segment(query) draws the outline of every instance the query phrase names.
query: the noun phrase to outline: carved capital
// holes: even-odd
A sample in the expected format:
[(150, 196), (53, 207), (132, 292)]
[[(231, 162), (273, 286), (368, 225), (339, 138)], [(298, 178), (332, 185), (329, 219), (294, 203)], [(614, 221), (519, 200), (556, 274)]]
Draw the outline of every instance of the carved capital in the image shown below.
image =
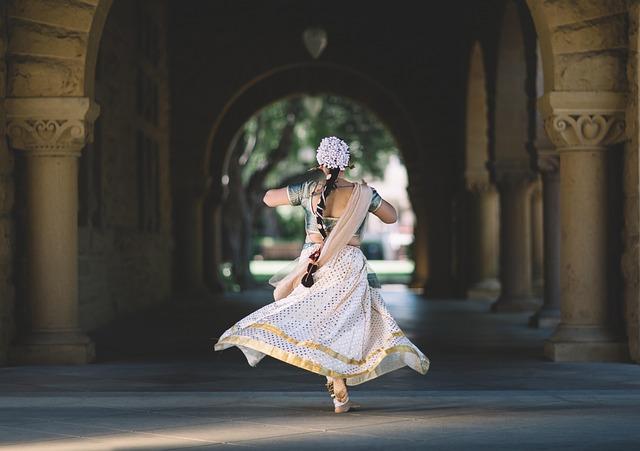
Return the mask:
[(78, 156), (85, 144), (93, 139), (93, 124), (99, 113), (99, 106), (86, 97), (61, 98), (7, 98), (5, 102), (7, 118), (7, 135), (11, 146), (16, 149), (22, 150), (33, 156)]
[(475, 193), (481, 193), (489, 191), (492, 187), (488, 172), (485, 168), (481, 170), (469, 170), (465, 171), (464, 178), (465, 185), (468, 191)]
[(467, 182), (466, 186), (468, 191), (474, 194), (485, 194), (490, 192), (495, 189), (493, 185), (488, 181), (472, 180)]
[(624, 93), (602, 92), (551, 92), (542, 97), (539, 101), (539, 107), (543, 114), (546, 133), (559, 151), (602, 150), (613, 144), (620, 142), (625, 139), (625, 117), (626, 97)]
[(572, 149), (574, 150), (600, 148), (622, 141), (625, 134), (624, 112), (610, 114), (597, 114), (581, 113), (553, 115), (545, 120), (545, 128), (552, 142), (557, 146), (559, 151)]
[(532, 168), (529, 160), (500, 160), (498, 161), (492, 162), (491, 166), (497, 184), (529, 183), (535, 179), (536, 175)]

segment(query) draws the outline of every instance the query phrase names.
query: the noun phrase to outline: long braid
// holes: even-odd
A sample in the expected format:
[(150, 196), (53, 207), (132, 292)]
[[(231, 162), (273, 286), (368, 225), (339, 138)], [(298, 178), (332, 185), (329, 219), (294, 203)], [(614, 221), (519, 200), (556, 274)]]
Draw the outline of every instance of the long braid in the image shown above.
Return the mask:
[[(327, 236), (327, 232), (324, 223), (324, 211), (326, 204), (326, 200), (331, 193), (336, 187), (336, 181), (340, 172), (340, 168), (330, 168), (330, 176), (322, 191), (314, 213), (317, 223), (318, 229), (325, 240)], [(309, 287), (314, 284), (313, 275), (318, 268), (317, 262), (320, 256), (321, 247), (309, 256), (310, 262), (306, 272), (301, 281), (304, 286)]]
[(340, 170), (339, 168), (332, 168), (330, 171), (330, 177), (323, 189), (320, 195), (320, 198), (314, 213), (316, 217), (318, 228), (324, 239), (326, 239), (327, 235), (325, 228), (323, 219), (324, 211), (326, 204), (326, 200), (330, 194), (336, 187), (336, 181), (339, 174)]

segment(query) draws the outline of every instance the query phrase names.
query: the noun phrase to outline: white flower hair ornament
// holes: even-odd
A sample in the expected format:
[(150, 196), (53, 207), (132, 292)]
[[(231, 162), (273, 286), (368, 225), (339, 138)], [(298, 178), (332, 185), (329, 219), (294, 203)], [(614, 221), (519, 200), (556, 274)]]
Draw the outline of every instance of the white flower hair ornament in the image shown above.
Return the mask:
[(319, 164), (329, 168), (339, 168), (342, 170), (349, 166), (349, 157), (350, 159), (349, 147), (346, 142), (334, 136), (322, 138), (318, 148), (316, 158)]

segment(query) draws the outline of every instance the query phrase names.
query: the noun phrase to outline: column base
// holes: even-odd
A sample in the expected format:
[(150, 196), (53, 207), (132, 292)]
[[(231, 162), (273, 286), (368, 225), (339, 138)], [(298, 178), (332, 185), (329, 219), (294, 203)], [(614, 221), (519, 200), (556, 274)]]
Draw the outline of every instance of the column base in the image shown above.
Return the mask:
[(600, 326), (566, 326), (561, 323), (551, 338), (544, 342), (544, 353), (546, 357), (554, 361), (579, 362), (629, 362), (629, 352), (627, 343), (609, 331)]
[(95, 345), (88, 337), (80, 332), (64, 332), (62, 333), (34, 333), (21, 342), (12, 347), (10, 353), (10, 361), (14, 364), (20, 365), (41, 364), (84, 364), (92, 362), (95, 358)]
[(419, 280), (412, 280), (408, 285), (409, 288), (414, 289), (424, 289), (426, 283)]
[(542, 303), (539, 299), (531, 297), (517, 297), (501, 296), (498, 300), (491, 305), (491, 312), (498, 313), (513, 313), (531, 311), (538, 309)]
[(542, 279), (535, 279), (532, 284), (532, 289), (534, 296), (538, 297), (542, 297), (544, 293), (544, 280)]
[(536, 328), (553, 328), (559, 325), (561, 320), (560, 315), (560, 309), (553, 309), (541, 308), (533, 315), (529, 319), (529, 326)]
[(467, 291), (467, 298), (472, 299), (489, 299), (494, 300), (499, 296), (501, 288), (498, 280), (494, 278), (483, 280), (472, 285)]

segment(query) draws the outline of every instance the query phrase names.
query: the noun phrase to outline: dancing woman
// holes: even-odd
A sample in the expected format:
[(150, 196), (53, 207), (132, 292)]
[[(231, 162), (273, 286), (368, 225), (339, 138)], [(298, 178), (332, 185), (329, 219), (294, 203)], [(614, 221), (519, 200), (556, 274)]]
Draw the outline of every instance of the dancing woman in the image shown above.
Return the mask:
[(369, 272), (366, 258), (359, 247), (362, 232), (369, 211), (386, 223), (397, 221), (396, 209), (367, 184), (350, 182), (344, 178), (344, 169), (349, 166), (349, 148), (345, 142), (335, 137), (329, 137), (322, 140), (317, 151), (318, 177), (265, 192), (264, 201), (270, 207), (289, 204), (304, 207), (306, 240), (296, 265), (285, 276), (272, 278), (275, 302), (269, 304), (240, 320), (225, 332), (215, 345), (215, 350), (222, 350), (235, 345), (244, 353), (250, 365), (254, 366), (266, 355), (327, 377), (326, 386), (333, 400), (335, 413), (347, 412), (351, 406), (347, 386), (359, 384), (406, 365), (423, 375), (429, 369), (429, 360), (403, 333), (389, 312), (381, 296), (375, 275)]

